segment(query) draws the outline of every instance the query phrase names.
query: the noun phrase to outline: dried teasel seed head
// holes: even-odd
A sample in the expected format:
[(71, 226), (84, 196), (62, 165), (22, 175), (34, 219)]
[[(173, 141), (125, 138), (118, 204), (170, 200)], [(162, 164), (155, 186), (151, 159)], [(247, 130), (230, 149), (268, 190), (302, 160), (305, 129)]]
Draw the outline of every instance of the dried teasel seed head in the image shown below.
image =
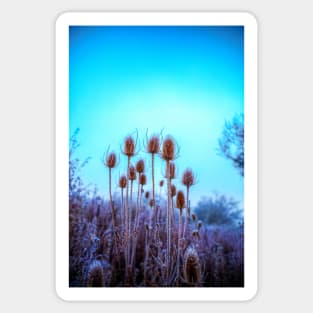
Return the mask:
[(199, 231), (201, 229), (202, 225), (202, 221), (198, 221), (198, 225), (197, 226)]
[(142, 173), (144, 172), (145, 168), (145, 164), (143, 159), (141, 159), (137, 161), (136, 166), (136, 171), (141, 174)]
[(195, 181), (194, 174), (192, 170), (190, 169), (186, 169), (183, 174), (182, 181), (183, 185), (187, 186), (185, 187), (189, 187), (193, 185), (194, 185)]
[(185, 197), (183, 191), (179, 190), (181, 191), (178, 191), (176, 198), (176, 207), (180, 209), (181, 211), (185, 206)]
[(176, 170), (175, 165), (173, 162), (170, 162), (169, 170), (170, 172), (170, 179), (174, 179), (175, 177), (175, 168)]
[(185, 281), (190, 285), (195, 286), (199, 285), (201, 282), (201, 266), (199, 257), (197, 251), (191, 246), (189, 246), (186, 250), (185, 255), (184, 253), (183, 272)]
[(139, 182), (141, 186), (146, 185), (147, 181), (146, 175), (144, 174), (140, 174), (139, 178)]
[(127, 179), (125, 175), (124, 175), (120, 177), (119, 180), (119, 187), (123, 189), (126, 188), (127, 183)]
[(152, 135), (149, 139), (147, 145), (147, 152), (153, 154), (159, 153), (160, 149), (160, 139), (158, 135)]
[(154, 200), (152, 198), (149, 202), (150, 207), (153, 208), (154, 204)]
[(87, 287), (105, 287), (104, 274), (103, 268), (100, 262), (96, 260), (97, 261), (93, 261), (89, 266), (87, 276), (87, 281), (86, 283)]
[(114, 168), (116, 166), (117, 158), (115, 153), (113, 152), (112, 152), (108, 154), (106, 158), (106, 162), (105, 163), (108, 168)]
[(136, 172), (135, 167), (131, 165), (129, 168), (128, 175), (128, 179), (132, 181), (136, 179)]
[(150, 193), (151, 192), (147, 191), (145, 193), (145, 198), (148, 199), (149, 199), (150, 195)]
[(135, 150), (136, 146), (135, 141), (132, 136), (129, 136), (125, 138), (124, 143), (124, 149), (123, 153), (129, 157), (134, 156), (135, 152)]
[(171, 187), (171, 197), (175, 197), (176, 195), (176, 186), (172, 184)]
[(164, 180), (161, 180), (159, 184), (161, 188), (162, 186), (163, 188), (164, 183)]
[(195, 238), (199, 239), (200, 241), (200, 236), (198, 230), (193, 230), (192, 232), (192, 236)]
[(192, 221), (196, 221), (196, 216), (193, 212), (191, 216), (192, 217)]
[(170, 137), (168, 135), (163, 142), (162, 151), (162, 158), (167, 161), (170, 161), (174, 159), (175, 157), (175, 144), (174, 140)]

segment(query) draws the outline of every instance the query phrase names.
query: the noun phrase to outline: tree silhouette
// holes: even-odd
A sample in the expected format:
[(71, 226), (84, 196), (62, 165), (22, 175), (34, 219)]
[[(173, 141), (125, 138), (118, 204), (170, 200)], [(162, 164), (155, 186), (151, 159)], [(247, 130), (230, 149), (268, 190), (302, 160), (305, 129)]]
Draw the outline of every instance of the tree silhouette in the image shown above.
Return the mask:
[(241, 176), (244, 176), (244, 118), (243, 113), (239, 115), (235, 115), (232, 121), (227, 121), (225, 122), (221, 138), (218, 140), (219, 146), (219, 153), (223, 156), (231, 161), (233, 165), (239, 172)]

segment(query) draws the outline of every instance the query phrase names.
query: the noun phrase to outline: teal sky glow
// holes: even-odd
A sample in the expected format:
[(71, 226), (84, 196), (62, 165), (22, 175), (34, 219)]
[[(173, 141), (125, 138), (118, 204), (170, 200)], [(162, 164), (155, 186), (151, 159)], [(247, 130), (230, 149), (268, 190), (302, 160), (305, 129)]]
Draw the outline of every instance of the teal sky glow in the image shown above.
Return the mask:
[[(108, 174), (100, 159), (109, 146), (119, 154), (124, 137), (138, 129), (141, 143), (148, 127), (150, 135), (164, 128), (163, 135), (171, 134), (177, 141), (180, 146), (180, 156), (176, 161), (179, 170), (178, 189), (182, 188), (179, 182), (183, 171), (186, 167), (191, 167), (196, 174), (198, 183), (191, 189), (191, 208), (203, 196), (209, 196), (215, 191), (231, 196), (242, 204), (243, 198), (243, 180), (230, 162), (217, 154), (218, 140), (221, 134), (225, 120), (231, 120), (234, 115), (244, 111), (244, 56), (243, 27), (184, 26), (72, 26), (70, 30), (70, 89), (69, 94), (70, 134), (73, 134), (76, 128), (80, 128), (78, 139), (81, 145), (75, 155), (81, 159), (91, 156), (91, 160), (81, 173), (85, 182), (97, 184), (100, 194), (108, 198)], [(126, 158), (121, 154), (119, 168), (114, 170), (113, 191), (118, 191), (117, 183), (119, 173), (124, 174), (126, 170)], [(156, 165), (156, 182), (162, 179), (164, 162), (158, 159)], [(148, 155), (143, 150), (135, 160), (141, 157), (148, 159)], [(150, 161), (147, 165), (148, 178), (151, 177)]]

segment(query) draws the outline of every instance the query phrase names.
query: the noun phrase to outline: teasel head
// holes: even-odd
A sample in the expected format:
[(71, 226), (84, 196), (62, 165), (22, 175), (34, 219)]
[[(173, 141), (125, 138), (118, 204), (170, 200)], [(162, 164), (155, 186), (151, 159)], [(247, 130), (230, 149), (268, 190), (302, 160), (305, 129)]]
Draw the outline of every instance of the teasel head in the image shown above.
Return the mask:
[(88, 269), (87, 276), (86, 286), (89, 287), (104, 287), (105, 285), (104, 273), (103, 268), (100, 262), (96, 260), (90, 264)]
[(162, 186), (163, 188), (164, 183), (164, 180), (161, 180), (159, 184), (161, 188)]
[(145, 198), (148, 199), (149, 199), (150, 195), (150, 193), (151, 192), (147, 191), (145, 193)]
[(150, 199), (149, 204), (149, 205), (152, 209), (154, 205), (154, 200), (152, 199)]
[(175, 159), (176, 157), (176, 150), (175, 152), (176, 147), (174, 139), (170, 136), (168, 136), (164, 139), (162, 147), (161, 156), (164, 160), (169, 161), (171, 161)]
[(171, 187), (171, 196), (172, 198), (176, 196), (176, 186), (172, 184)]
[(202, 222), (203, 221), (199, 220), (197, 225), (199, 232), (202, 226)]
[(146, 175), (144, 174), (140, 174), (139, 178), (139, 182), (141, 186), (142, 186), (146, 185), (147, 181)]
[(117, 161), (117, 157), (115, 153), (114, 152), (110, 152), (112, 153), (107, 154), (105, 162), (105, 165), (109, 168), (114, 168), (116, 165)]
[(134, 139), (132, 135), (129, 135), (125, 137), (124, 142), (124, 146), (122, 150), (123, 154), (128, 155), (126, 156), (130, 157), (134, 156), (137, 152), (136, 151), (137, 142), (138, 138), (138, 132), (136, 129), (136, 139)]
[(195, 184), (195, 178), (194, 174), (192, 170), (188, 168), (188, 169), (185, 170), (183, 174), (182, 180), (182, 184), (184, 185), (188, 188), (193, 185)]
[(192, 231), (192, 237), (198, 240), (200, 240), (200, 235), (198, 230), (196, 229)]
[(199, 257), (197, 252), (195, 248), (191, 246), (189, 246), (186, 250), (184, 255), (183, 272), (185, 281), (190, 285), (195, 286), (199, 286), (201, 282), (201, 266)]
[(127, 177), (125, 175), (121, 175), (123, 176), (120, 176), (119, 181), (119, 187), (122, 189), (126, 188), (127, 182)]
[(136, 172), (135, 167), (131, 165), (129, 168), (128, 175), (128, 179), (132, 181), (134, 181), (136, 178)]
[(197, 221), (196, 220), (196, 216), (193, 212), (191, 216), (193, 222)]
[(140, 174), (144, 172), (145, 168), (145, 164), (143, 159), (141, 159), (137, 161), (136, 166), (136, 171)]
[(146, 151), (151, 154), (157, 154), (160, 152), (161, 142), (162, 132), (161, 130), (160, 134), (152, 134), (149, 138), (148, 134), (148, 130), (147, 128), (146, 135), (146, 140), (145, 145), (146, 147)]
[(184, 192), (180, 190), (180, 192), (179, 190), (176, 196), (176, 207), (181, 210), (185, 207), (185, 199)]

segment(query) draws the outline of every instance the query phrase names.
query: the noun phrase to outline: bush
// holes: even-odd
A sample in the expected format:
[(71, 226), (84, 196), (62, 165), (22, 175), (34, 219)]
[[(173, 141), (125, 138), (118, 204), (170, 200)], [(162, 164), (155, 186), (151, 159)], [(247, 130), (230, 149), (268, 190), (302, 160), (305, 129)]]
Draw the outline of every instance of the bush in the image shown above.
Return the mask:
[(232, 225), (238, 223), (242, 218), (242, 211), (238, 207), (238, 202), (231, 198), (228, 198), (224, 195), (215, 194), (213, 197), (203, 198), (198, 204), (194, 211), (199, 219), (208, 224), (221, 225)]

